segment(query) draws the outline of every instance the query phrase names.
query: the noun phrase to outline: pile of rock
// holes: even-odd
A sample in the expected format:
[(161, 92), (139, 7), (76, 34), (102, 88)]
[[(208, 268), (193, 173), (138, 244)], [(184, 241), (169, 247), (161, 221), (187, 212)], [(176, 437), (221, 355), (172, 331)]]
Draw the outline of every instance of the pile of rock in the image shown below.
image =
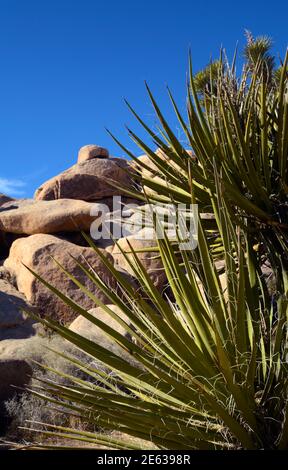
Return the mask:
[[(41, 345), (48, 341), (41, 326), (23, 312), (34, 308), (41, 316), (47, 316), (63, 323), (82, 334), (85, 329), (99, 342), (103, 342), (100, 330), (93, 330), (69, 308), (34, 276), (31, 271), (35, 271), (48, 282), (85, 309), (92, 309), (96, 304), (78, 288), (55, 263), (54, 258), (91, 292), (106, 304), (110, 302), (80, 268), (75, 259), (94, 269), (103, 281), (113, 289), (117, 289), (114, 278), (94, 250), (87, 245), (80, 232), (84, 231), (88, 232), (95, 217), (95, 204), (104, 203), (112, 208), (112, 197), (122, 195), (124, 201), (139, 204), (136, 200), (128, 199), (119, 187), (132, 188), (134, 184), (133, 177), (133, 166), (125, 159), (110, 157), (107, 149), (94, 145), (88, 145), (80, 149), (77, 163), (65, 171), (45, 182), (36, 190), (34, 199), (16, 199), (0, 194), (0, 386), (0, 401), (6, 400), (15, 390), (11, 385), (23, 386), (31, 374), (30, 360), (41, 355)], [(100, 248), (102, 254), (106, 257), (128, 276), (132, 274), (125, 258), (111, 240), (106, 244), (101, 241), (95, 242)], [(157, 287), (161, 289), (165, 282), (159, 261), (150, 253), (141, 253), (141, 261), (149, 269)], [(137, 240), (132, 236), (118, 240), (120, 245), (126, 251), (131, 246), (138, 249), (144, 246), (155, 246), (154, 240)], [(98, 309), (92, 311), (93, 315), (105, 316), (105, 312)]]

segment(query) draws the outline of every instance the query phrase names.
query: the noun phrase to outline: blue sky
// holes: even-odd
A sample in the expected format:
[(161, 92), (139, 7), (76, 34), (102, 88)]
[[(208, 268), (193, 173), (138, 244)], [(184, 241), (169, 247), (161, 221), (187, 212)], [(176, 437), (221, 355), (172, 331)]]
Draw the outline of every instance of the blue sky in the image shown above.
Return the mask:
[(125, 128), (126, 124), (144, 135), (128, 111), (123, 101), (124, 96), (153, 127), (153, 112), (145, 91), (144, 80), (148, 81), (159, 102), (175, 126), (166, 93), (166, 83), (170, 86), (181, 108), (185, 107), (185, 80), (187, 68), (187, 50), (191, 46), (195, 71), (207, 64), (211, 56), (217, 58), (221, 44), (226, 48), (228, 56), (232, 56), (236, 42), (243, 45), (243, 34), (245, 27), (255, 34), (267, 34), (273, 37), (275, 44), (275, 52), (283, 55), (288, 42), (287, 31), (288, 2), (282, 0), (268, 3), (258, 0), (244, 0), (234, 4), (227, 0), (188, 1), (140, 0), (106, 1), (86, 0), (0, 0), (0, 58), (1, 64), (0, 109), (0, 191), (11, 195), (29, 197), (42, 182), (75, 163), (79, 147), (89, 143), (95, 143), (107, 147), (113, 156), (125, 156), (106, 133), (105, 127), (109, 128), (131, 149), (140, 154), (129, 140)]

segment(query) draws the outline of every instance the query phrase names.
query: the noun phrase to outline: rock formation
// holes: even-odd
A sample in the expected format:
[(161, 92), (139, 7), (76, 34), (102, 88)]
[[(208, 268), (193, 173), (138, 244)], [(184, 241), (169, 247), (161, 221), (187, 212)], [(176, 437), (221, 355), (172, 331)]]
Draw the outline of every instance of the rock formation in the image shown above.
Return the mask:
[[(71, 324), (69, 328), (71, 331), (75, 332), (96, 343), (123, 357), (127, 357), (120, 346), (114, 341), (106, 335), (105, 335), (101, 329), (86, 319), (82, 316), (78, 316)], [(128, 339), (131, 338), (127, 330), (122, 326), (106, 312), (100, 307), (89, 310), (90, 314), (109, 326)], [(107, 305), (112, 311), (119, 315), (131, 329), (131, 325), (128, 318), (121, 312), (119, 308), (113, 305)]]
[(0, 194), (0, 207), (4, 204), (10, 201), (13, 201), (13, 198), (9, 198), (11, 197), (5, 195), (1, 193)]
[(96, 158), (108, 158), (109, 156), (109, 152), (106, 148), (100, 147), (96, 145), (90, 145), (92, 144), (84, 146), (79, 150), (78, 155), (78, 163)]
[[(38, 309), (42, 316), (48, 315), (52, 318), (62, 321), (67, 324), (75, 318), (75, 312), (71, 309), (28, 271), (27, 266), (51, 284), (84, 308), (90, 308), (94, 307), (94, 302), (80, 290), (55, 262), (55, 260), (67, 271), (103, 302), (107, 300), (102, 293), (81, 269), (77, 264), (75, 260), (82, 262), (89, 270), (91, 265), (102, 280), (112, 288), (116, 288), (115, 281), (94, 250), (89, 247), (81, 247), (51, 235), (37, 234), (16, 240), (11, 247), (10, 254), (4, 264), (15, 277), (19, 291), (23, 293), (30, 303)], [(112, 257), (106, 252), (102, 253), (112, 261)]]
[(46, 182), (42, 186), (36, 190), (35, 197), (36, 200), (51, 200), (67, 198), (70, 199), (76, 199), (86, 201), (93, 201), (100, 200), (106, 197), (111, 197), (120, 193), (119, 189), (115, 188), (111, 183), (114, 181), (117, 185), (130, 187), (131, 183), (131, 178), (127, 171), (129, 166), (126, 160), (118, 158), (94, 158), (81, 161), (67, 170)]
[(47, 234), (58, 233), (62, 231), (67, 231), (78, 232), (82, 230), (88, 230), (95, 217), (91, 216), (91, 212), (93, 204), (81, 200), (65, 199), (46, 201), (41, 200), (37, 201), (31, 200), (16, 208), (5, 208), (5, 203), (0, 212), (0, 230), (16, 234)]
[[(107, 216), (115, 216), (112, 196), (122, 196), (126, 193), (116, 188), (114, 184), (131, 189), (134, 184), (132, 175), (135, 171), (129, 161), (119, 158), (111, 158), (107, 149), (96, 145), (86, 145), (79, 150), (77, 163), (65, 171), (45, 182), (36, 190), (34, 199), (16, 199), (0, 194), (0, 415), (2, 410), (1, 403), (15, 393), (14, 385), (21, 387), (28, 383), (32, 372), (32, 360), (41, 361), (50, 337), (42, 325), (31, 318), (25, 311), (33, 311), (43, 317), (50, 317), (68, 326), (74, 331), (85, 336), (119, 354), (121, 349), (105, 336), (101, 330), (77, 314), (35, 277), (27, 268), (31, 269), (78, 304), (126, 336), (125, 330), (102, 309), (96, 307), (95, 302), (81, 291), (75, 283), (66, 276), (55, 260), (70, 273), (104, 304), (112, 303), (83, 272), (75, 260), (81, 261), (91, 273), (95, 272), (110, 288), (117, 290), (117, 286), (113, 277), (98, 255), (83, 238), (81, 231), (89, 233), (92, 223), (102, 227), (98, 220), (102, 205), (105, 204), (110, 212)], [(94, 240), (101, 251), (129, 281), (130, 284), (138, 288), (137, 281), (124, 258), (114, 245), (113, 238)], [(157, 287), (162, 288), (164, 281), (159, 260), (153, 259), (153, 255), (141, 253), (140, 257), (144, 265), (149, 268)], [(127, 249), (129, 240), (133, 247), (153, 246), (153, 241), (139, 241), (128, 231), (119, 241), (122, 248)], [(134, 223), (133, 210), (120, 213), (118, 222), (112, 221), (108, 229), (113, 232), (113, 228), (124, 221)], [(137, 200), (123, 197), (122, 202), (140, 204)], [(115, 311), (113, 304), (110, 308)]]

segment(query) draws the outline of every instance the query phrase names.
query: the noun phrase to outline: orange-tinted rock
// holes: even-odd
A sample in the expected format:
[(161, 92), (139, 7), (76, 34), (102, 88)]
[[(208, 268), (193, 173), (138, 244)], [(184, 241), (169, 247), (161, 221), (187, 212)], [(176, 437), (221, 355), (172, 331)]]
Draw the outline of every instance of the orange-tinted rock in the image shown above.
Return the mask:
[[(131, 252), (130, 244), (134, 251), (148, 249), (158, 246), (156, 240), (148, 235), (151, 232), (144, 228), (137, 233), (137, 234), (121, 238), (117, 241), (119, 248), (115, 243), (113, 249), (109, 250), (113, 257), (116, 263), (124, 269), (130, 274), (135, 276), (135, 273), (121, 252), (119, 246), (127, 254), (130, 260), (133, 260), (133, 255)], [(162, 290), (167, 280), (165, 272), (158, 252), (142, 251), (137, 253), (136, 252), (138, 258), (147, 271), (155, 286)], [(142, 239), (138, 238), (142, 235)], [(144, 238), (147, 234), (147, 239)]]
[(86, 201), (93, 201), (121, 194), (121, 190), (114, 187), (109, 182), (117, 182), (117, 185), (131, 187), (131, 177), (127, 172), (129, 165), (125, 159), (117, 158), (94, 158), (91, 160), (82, 161), (44, 183), (35, 193), (35, 199), (40, 200), (50, 200), (67, 198), (72, 199), (76, 199)]
[(90, 144), (85, 146), (81, 147), (78, 153), (78, 163), (96, 158), (109, 158), (109, 151), (105, 148), (95, 145)]
[(11, 197), (5, 195), (5, 194), (0, 193), (0, 207), (4, 204), (10, 201), (13, 201), (13, 198), (9, 198)]
[(39, 201), (29, 200), (15, 208), (5, 205), (0, 210), (0, 230), (6, 232), (18, 234), (55, 233), (62, 231), (74, 231), (89, 230), (91, 224), (95, 218), (89, 214), (94, 204), (83, 201), (70, 199), (61, 199), (63, 200), (45, 201)]
[[(85, 264), (85, 260), (89, 263), (104, 282), (108, 283), (111, 288), (116, 288), (116, 282), (98, 256), (92, 248), (78, 246), (51, 235), (38, 234), (16, 240), (11, 247), (10, 254), (4, 264), (15, 276), (19, 291), (23, 293), (30, 303), (38, 309), (41, 315), (60, 320), (66, 323), (72, 321), (78, 314), (70, 308), (30, 273), (24, 265), (30, 268), (74, 301), (87, 309), (95, 307), (94, 302), (76, 286), (56, 264), (52, 257), (56, 259), (67, 271), (73, 275), (91, 292), (104, 302), (108, 302), (106, 297), (77, 265), (72, 256)], [(105, 252), (106, 257), (112, 259), (111, 255)]]

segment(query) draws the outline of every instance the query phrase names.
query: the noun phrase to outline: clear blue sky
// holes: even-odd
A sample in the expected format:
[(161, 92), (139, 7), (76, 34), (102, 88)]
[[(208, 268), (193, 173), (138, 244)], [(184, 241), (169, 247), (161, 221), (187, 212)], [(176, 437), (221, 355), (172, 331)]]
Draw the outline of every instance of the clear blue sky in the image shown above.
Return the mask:
[(147, 98), (144, 86), (144, 79), (148, 81), (164, 109), (171, 115), (165, 87), (168, 83), (182, 108), (185, 104), (185, 79), (187, 67), (187, 51), (191, 45), (195, 71), (208, 63), (211, 55), (217, 58), (221, 44), (226, 48), (228, 55), (232, 55), (237, 39), (240, 45), (244, 43), (243, 32), (246, 27), (255, 35), (267, 34), (273, 37), (276, 51), (283, 55), (287, 44), (288, 2), (283, 0), (268, 2), (257, 0), (234, 2), (222, 0), (193, 1), (185, 0), (166, 1), (162, 0), (121, 0), (0, 0), (0, 50), (1, 72), (0, 101), (0, 146), (1, 156), (0, 179), (0, 191), (16, 195), (31, 196), (39, 184), (76, 162), (78, 148), (91, 142), (110, 148), (111, 155), (124, 156), (123, 152), (117, 147), (106, 133), (105, 127), (109, 128), (126, 144), (135, 149), (127, 137), (125, 123), (139, 131), (123, 102), (123, 97), (127, 98), (144, 117), (153, 125), (152, 109)]

